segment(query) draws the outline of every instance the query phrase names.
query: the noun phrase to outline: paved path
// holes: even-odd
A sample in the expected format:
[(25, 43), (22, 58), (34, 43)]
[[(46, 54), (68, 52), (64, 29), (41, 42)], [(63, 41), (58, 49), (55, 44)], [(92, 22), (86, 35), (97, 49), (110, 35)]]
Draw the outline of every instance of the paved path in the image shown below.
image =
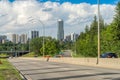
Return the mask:
[(91, 67), (76, 65), (67, 64), (51, 62), (41, 61), (38, 59), (32, 59), (16, 58), (12, 58), (14, 59), (9, 59), (10, 62), (29, 80), (120, 80), (120, 70), (107, 69), (103, 68), (99, 68)]

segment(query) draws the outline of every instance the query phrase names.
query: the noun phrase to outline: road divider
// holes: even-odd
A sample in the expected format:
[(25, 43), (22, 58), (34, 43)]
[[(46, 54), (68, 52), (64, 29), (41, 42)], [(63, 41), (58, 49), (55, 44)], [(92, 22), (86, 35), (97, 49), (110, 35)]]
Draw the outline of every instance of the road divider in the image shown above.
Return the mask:
[[(97, 58), (70, 58), (66, 57), (58, 58), (54, 58), (50, 57), (49, 60), (51, 62), (57, 62), (64, 63), (73, 64), (82, 65), (89, 66), (102, 67), (107, 68), (120, 69), (120, 58), (100, 58), (99, 60), (99, 64), (95, 64), (97, 63)], [(46, 58), (41, 58), (37, 57), (39, 58), (24, 58), (27, 59), (34, 59), (44, 61), (46, 61)]]

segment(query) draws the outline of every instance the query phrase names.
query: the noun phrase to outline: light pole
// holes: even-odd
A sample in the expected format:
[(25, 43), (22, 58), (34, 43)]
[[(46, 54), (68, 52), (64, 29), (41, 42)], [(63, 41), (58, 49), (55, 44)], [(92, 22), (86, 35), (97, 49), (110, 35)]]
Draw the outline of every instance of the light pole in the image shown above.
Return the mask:
[(34, 19), (31, 17), (29, 17), (33, 19), (28, 20), (31, 21), (36, 20), (40, 22), (38, 23), (41, 23), (43, 27), (43, 44), (42, 42), (43, 48), (43, 58), (45, 55), (44, 51), (45, 53), (45, 26), (43, 22), (39, 19), (36, 18)]
[(28, 38), (29, 50), (29, 54), (30, 52), (30, 31), (28, 31)]
[(45, 26), (41, 20), (39, 18), (38, 20), (43, 26), (43, 57), (45, 56), (45, 52), (44, 54), (45, 50)]
[(100, 52), (100, 4), (99, 6), (100, 0), (98, 0), (98, 50), (97, 63), (95, 64), (99, 64)]
[(74, 41), (75, 45), (74, 43), (75, 47), (75, 56), (77, 53), (77, 49), (76, 51), (77, 46), (76, 42), (77, 42), (76, 34), (74, 34), (75, 43)]

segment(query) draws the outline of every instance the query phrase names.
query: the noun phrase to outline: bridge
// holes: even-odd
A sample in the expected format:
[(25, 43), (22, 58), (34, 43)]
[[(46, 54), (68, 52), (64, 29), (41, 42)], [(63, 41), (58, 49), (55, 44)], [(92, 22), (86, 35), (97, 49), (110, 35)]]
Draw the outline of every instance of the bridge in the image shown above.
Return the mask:
[(18, 57), (23, 55), (29, 53), (29, 51), (0, 51), (0, 55), (1, 53), (5, 53), (9, 55), (10, 56), (14, 57)]

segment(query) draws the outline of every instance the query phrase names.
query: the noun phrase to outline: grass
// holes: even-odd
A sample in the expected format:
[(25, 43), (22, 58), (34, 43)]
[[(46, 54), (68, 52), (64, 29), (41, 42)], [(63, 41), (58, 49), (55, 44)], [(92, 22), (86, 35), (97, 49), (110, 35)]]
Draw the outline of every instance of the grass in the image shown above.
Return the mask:
[(9, 56), (5, 53), (2, 53), (1, 52), (0, 57), (6, 57)]
[(35, 53), (33, 52), (26, 54), (21, 57), (35, 57)]
[(0, 62), (1, 60), (2, 64), (0, 64), (0, 80), (22, 80), (22, 79), (19, 74), (17, 70), (15, 70), (15, 68), (6, 60), (8, 59), (0, 59)]

